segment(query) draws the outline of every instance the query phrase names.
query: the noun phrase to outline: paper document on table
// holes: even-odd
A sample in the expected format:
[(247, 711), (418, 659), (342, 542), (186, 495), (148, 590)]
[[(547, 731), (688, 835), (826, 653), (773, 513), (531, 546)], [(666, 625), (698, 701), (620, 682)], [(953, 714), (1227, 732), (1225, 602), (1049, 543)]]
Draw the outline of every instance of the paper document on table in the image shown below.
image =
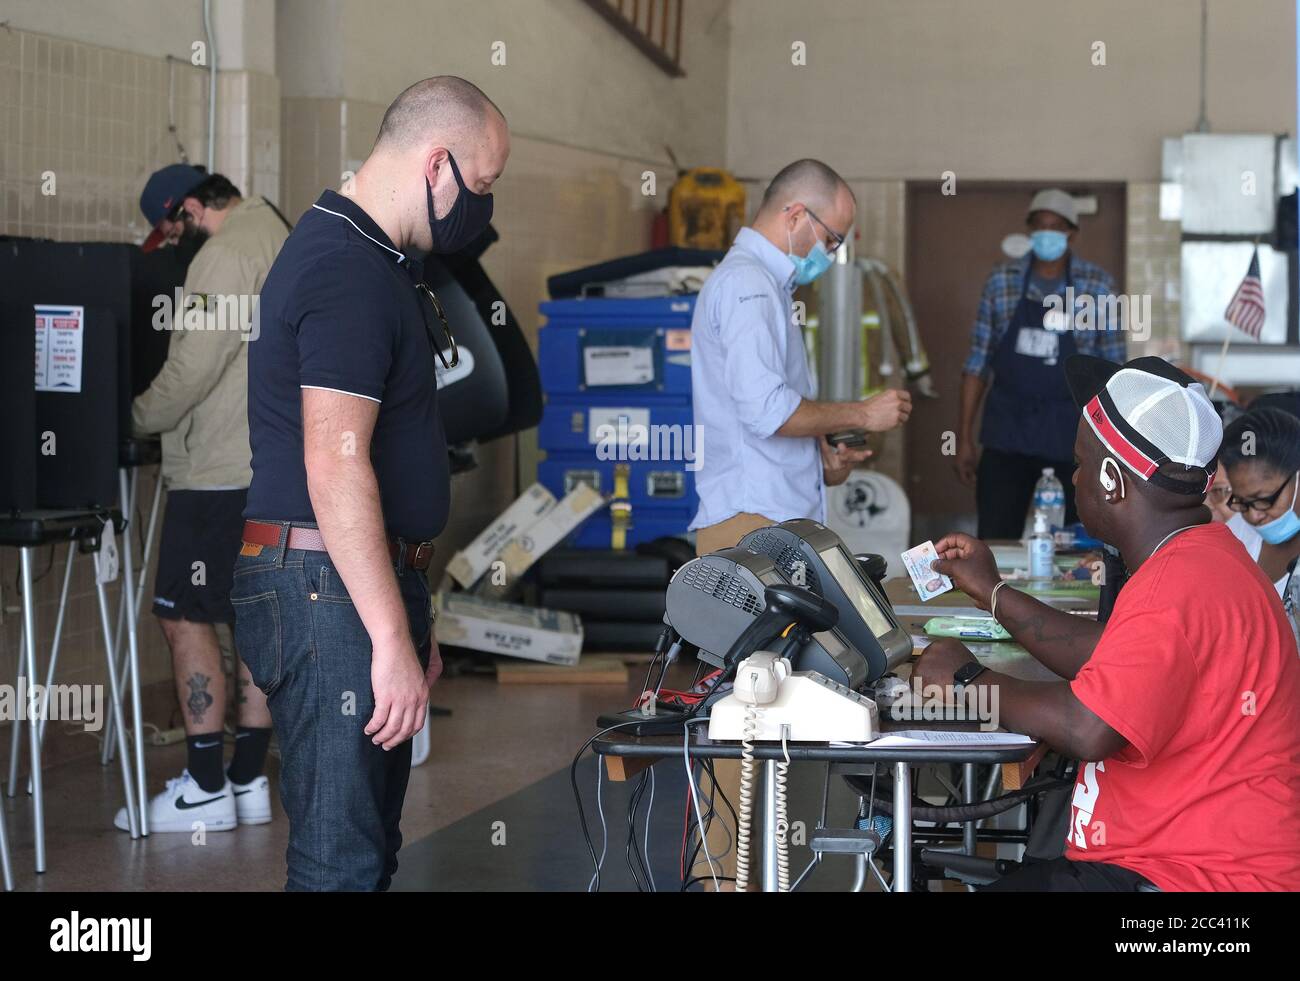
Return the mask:
[(883, 735), (869, 744), (873, 748), (987, 748), (1032, 745), (1035, 741), (1032, 737), (1018, 733), (1002, 732), (928, 730), (903, 730)]

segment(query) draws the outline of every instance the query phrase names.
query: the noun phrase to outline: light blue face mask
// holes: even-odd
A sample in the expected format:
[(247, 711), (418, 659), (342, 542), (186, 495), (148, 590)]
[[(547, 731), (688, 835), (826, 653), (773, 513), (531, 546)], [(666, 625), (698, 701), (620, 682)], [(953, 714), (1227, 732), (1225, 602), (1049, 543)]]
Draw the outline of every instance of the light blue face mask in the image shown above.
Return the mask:
[(806, 256), (802, 257), (793, 254), (792, 238), (788, 232), (788, 242), (790, 250), (787, 254), (795, 266), (795, 282), (799, 285), (807, 285), (812, 283), (824, 273), (834, 262), (833, 257), (826, 251), (823, 241), (819, 238)]
[(1282, 515), (1264, 524), (1256, 526), (1255, 529), (1266, 542), (1271, 545), (1280, 545), (1289, 541), (1300, 534), (1300, 514), (1296, 514), (1295, 507), (1297, 496), (1300, 492), (1300, 473), (1296, 475), (1296, 486), (1289, 509)]
[(1060, 258), (1065, 252), (1068, 246), (1068, 235), (1064, 232), (1053, 230), (1037, 230), (1030, 235), (1032, 249), (1035, 257), (1043, 261), (1050, 262)]

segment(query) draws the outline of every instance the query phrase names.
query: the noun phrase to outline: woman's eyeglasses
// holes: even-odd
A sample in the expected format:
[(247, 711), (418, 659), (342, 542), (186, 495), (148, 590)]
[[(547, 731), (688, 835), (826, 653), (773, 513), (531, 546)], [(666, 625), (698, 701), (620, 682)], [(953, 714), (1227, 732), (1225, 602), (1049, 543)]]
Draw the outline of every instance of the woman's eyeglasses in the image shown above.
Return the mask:
[(1272, 495), (1250, 499), (1242, 499), (1233, 494), (1228, 497), (1227, 505), (1233, 512), (1242, 513), (1251, 510), (1258, 512), (1267, 512), (1272, 508), (1281, 494), (1290, 484), (1295, 474), (1285, 480), (1283, 484)]
[[(459, 365), (459, 352), (443, 308), (436, 295), (425, 283), (415, 283), (416, 292), (427, 298), (428, 303), (420, 303), (421, 312), (431, 350), (446, 371)], [(451, 361), (448, 363), (437, 340), (428, 312), (429, 306), (440, 322), (443, 334), (451, 353)]]

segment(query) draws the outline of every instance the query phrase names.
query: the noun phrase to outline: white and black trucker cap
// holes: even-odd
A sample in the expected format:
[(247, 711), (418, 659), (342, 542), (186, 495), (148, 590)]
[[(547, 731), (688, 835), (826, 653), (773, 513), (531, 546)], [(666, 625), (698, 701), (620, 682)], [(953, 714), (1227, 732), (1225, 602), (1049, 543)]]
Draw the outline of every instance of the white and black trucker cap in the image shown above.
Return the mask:
[[(1073, 355), (1065, 360), (1065, 374), (1072, 395), (1097, 438), (1126, 468), (1143, 480), (1176, 494), (1204, 496), (1213, 480), (1222, 433), (1222, 423), (1201, 384), (1161, 358), (1147, 356), (1120, 364), (1087, 355)], [(1199, 479), (1181, 480), (1168, 476), (1169, 464), (1179, 465)]]

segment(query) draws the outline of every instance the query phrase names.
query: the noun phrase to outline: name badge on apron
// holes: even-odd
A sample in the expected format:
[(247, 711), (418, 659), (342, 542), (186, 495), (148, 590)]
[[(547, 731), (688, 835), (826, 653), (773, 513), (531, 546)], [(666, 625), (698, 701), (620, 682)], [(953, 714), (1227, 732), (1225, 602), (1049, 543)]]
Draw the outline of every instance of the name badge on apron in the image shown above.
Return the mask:
[(1054, 363), (1059, 356), (1059, 337), (1050, 331), (1035, 327), (1020, 327), (1017, 332), (1015, 351), (1020, 355)]

